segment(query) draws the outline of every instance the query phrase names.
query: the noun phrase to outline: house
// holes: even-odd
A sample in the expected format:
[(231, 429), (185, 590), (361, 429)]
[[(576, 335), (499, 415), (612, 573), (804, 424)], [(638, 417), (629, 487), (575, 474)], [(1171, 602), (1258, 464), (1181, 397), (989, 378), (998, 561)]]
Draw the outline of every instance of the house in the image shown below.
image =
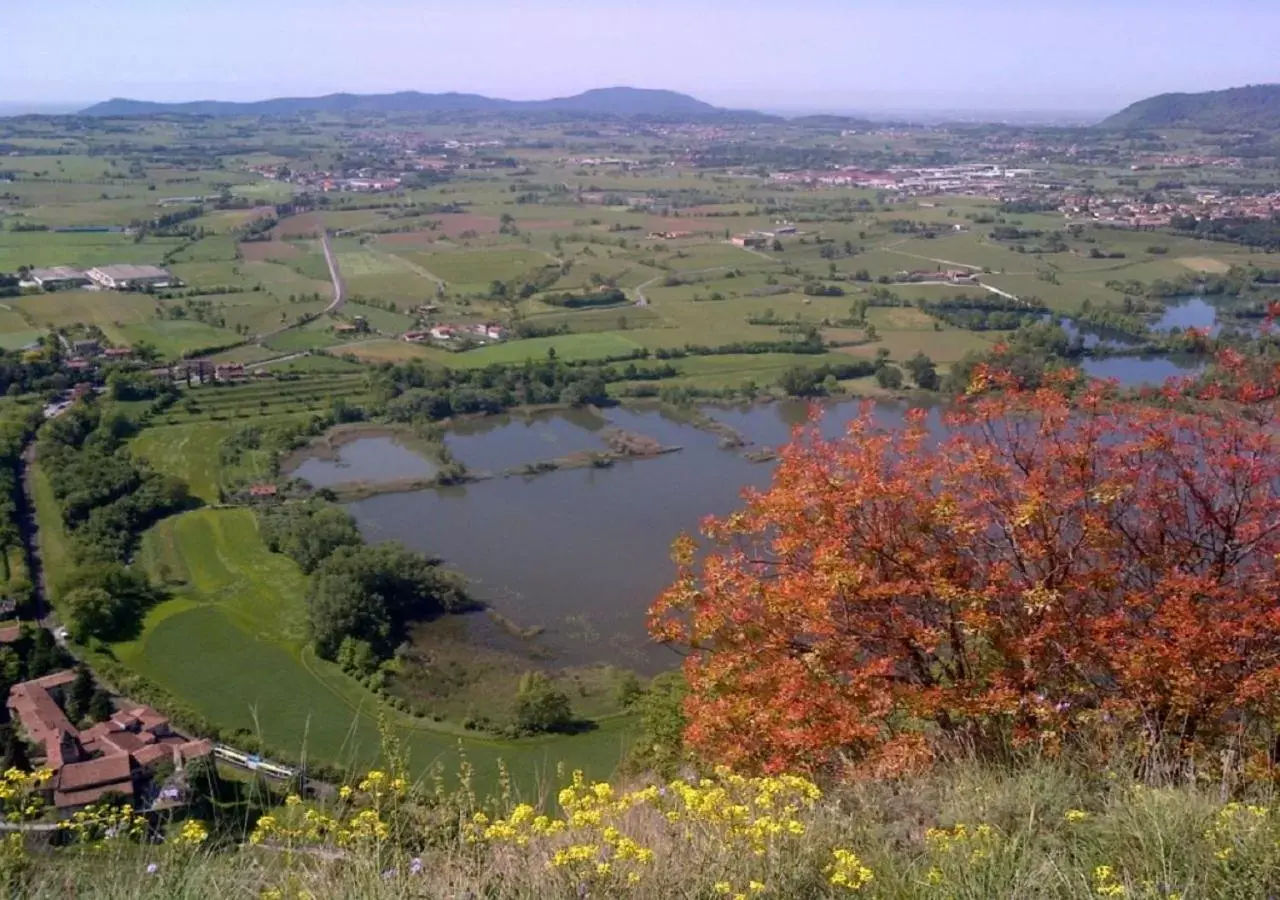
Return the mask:
[(430, 336), (437, 340), (451, 340), (457, 336), (458, 331), (455, 327), (446, 325), (441, 325), (437, 326), (433, 326), (429, 331)]
[(340, 322), (335, 325), (333, 329), (336, 334), (352, 334), (357, 333), (360, 329), (356, 324), (349, 322)]
[(121, 360), (131, 357), (133, 352), (131, 348), (127, 347), (114, 347), (106, 349), (103, 353), (104, 357), (111, 360)]
[(469, 330), (480, 337), (492, 340), (501, 340), (505, 338), (507, 333), (506, 329), (499, 325), (491, 323), (472, 325)]
[(125, 265), (103, 266), (90, 269), (86, 274), (93, 282), (103, 288), (111, 290), (133, 290), (151, 287), (168, 287), (180, 284), (168, 270), (157, 266), (124, 264)]
[(78, 356), (92, 356), (96, 355), (101, 351), (99, 340), (91, 339), (74, 340), (71, 344), (72, 351)]
[(28, 280), (38, 285), (42, 290), (52, 291), (82, 287), (90, 284), (90, 279), (83, 271), (63, 266), (48, 268), (39, 268), (30, 270), (28, 274)]
[(248, 492), (251, 498), (273, 498), (277, 496), (278, 492), (278, 487), (273, 484), (262, 483), (250, 486)]
[(731, 242), (737, 246), (747, 248), (757, 248), (766, 246), (767, 240), (767, 236), (757, 233), (736, 235), (731, 238)]
[(134, 761), (128, 754), (117, 754), (64, 765), (54, 775), (54, 805), (61, 811), (73, 810), (95, 803), (108, 794), (122, 795), (132, 801), (136, 793)]
[(426, 341), (432, 336), (429, 332), (417, 330), (405, 332), (401, 337), (402, 340), (411, 343), (422, 343)]
[(215, 366), (214, 373), (214, 377), (216, 381), (234, 381), (243, 379), (246, 375), (244, 364), (238, 363), (220, 363)]

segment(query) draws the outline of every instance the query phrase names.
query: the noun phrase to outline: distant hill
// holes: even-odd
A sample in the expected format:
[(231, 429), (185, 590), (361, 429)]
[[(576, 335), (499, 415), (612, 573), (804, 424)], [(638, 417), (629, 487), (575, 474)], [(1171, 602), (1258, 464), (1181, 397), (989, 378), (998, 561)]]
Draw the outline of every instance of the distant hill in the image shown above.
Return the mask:
[(218, 117), (251, 116), (285, 117), (311, 113), (377, 113), (534, 112), (602, 115), (624, 117), (710, 118), (737, 115), (764, 118), (760, 113), (725, 110), (679, 92), (625, 87), (611, 87), (590, 90), (573, 96), (536, 101), (511, 101), (474, 94), (405, 92), (369, 95), (342, 93), (310, 98), (279, 98), (253, 102), (201, 101), (181, 103), (162, 103), (124, 99), (113, 99), (81, 110), (81, 115), (128, 117), (180, 114)]
[(1180, 127), (1205, 129), (1280, 130), (1280, 84), (1254, 85), (1201, 93), (1171, 93), (1154, 96), (1135, 103), (1099, 123), (1099, 127), (1110, 129), (1142, 129)]

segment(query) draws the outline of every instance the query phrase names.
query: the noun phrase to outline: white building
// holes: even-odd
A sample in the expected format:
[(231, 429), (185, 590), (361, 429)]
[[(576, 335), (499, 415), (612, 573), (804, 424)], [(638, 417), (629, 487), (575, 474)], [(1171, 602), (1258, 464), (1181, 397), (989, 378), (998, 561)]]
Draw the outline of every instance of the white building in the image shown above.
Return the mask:
[(89, 270), (86, 274), (93, 282), (106, 289), (115, 290), (126, 290), (150, 287), (166, 287), (175, 286), (181, 283), (167, 270), (156, 266), (124, 264), (98, 267)]

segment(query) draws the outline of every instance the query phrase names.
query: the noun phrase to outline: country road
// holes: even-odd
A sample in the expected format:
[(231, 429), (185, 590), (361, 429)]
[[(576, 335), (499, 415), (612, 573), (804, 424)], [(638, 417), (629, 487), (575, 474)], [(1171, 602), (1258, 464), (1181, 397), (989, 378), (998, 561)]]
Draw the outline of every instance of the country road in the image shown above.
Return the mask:
[(648, 280), (635, 287), (636, 299), (634, 306), (639, 307), (649, 306), (649, 300), (642, 290), (666, 278), (670, 273), (679, 277), (700, 275), (723, 270), (729, 270), (735, 268), (731, 266), (717, 266), (707, 268), (662, 274)]
[(326, 308), (319, 313), (308, 315), (300, 322), (289, 323), (246, 340), (246, 344), (251, 343), (264, 344), (266, 340), (339, 309), (345, 302), (345, 285), (331, 243), (330, 233), (326, 230), (322, 238), (322, 246), (332, 283), (333, 298)]
[(345, 287), (331, 243), (330, 234), (326, 228), (322, 238), (322, 245), (333, 286), (333, 299), (323, 312), (330, 313), (340, 308), (345, 301)]

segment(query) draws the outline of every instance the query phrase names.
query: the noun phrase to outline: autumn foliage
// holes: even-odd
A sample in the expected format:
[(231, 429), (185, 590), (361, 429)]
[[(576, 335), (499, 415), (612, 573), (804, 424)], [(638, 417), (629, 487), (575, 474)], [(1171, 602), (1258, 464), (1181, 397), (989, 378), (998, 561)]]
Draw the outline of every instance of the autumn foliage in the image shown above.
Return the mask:
[(1028, 392), (980, 370), (973, 392), (940, 418), (916, 411), (903, 431), (878, 430), (868, 408), (837, 441), (805, 428), (783, 452), (771, 487), (748, 495), (743, 511), (704, 523), (710, 551), (699, 557), (690, 538), (677, 543), (680, 577), (653, 606), (650, 625), (655, 636), (691, 648), (685, 669), (689, 684), (687, 742), (709, 757), (746, 770), (811, 771), (836, 765), (890, 771), (926, 760), (942, 745), (1058, 748), (1082, 733), (1110, 733), (1147, 751), (1260, 746), (1280, 700), (1280, 458), (1275, 451), (1274, 370), (1245, 379), (1242, 360), (1227, 356), (1213, 381), (1169, 387), (1166, 396), (1135, 401), (1099, 384), (1083, 390), (1063, 378)]

